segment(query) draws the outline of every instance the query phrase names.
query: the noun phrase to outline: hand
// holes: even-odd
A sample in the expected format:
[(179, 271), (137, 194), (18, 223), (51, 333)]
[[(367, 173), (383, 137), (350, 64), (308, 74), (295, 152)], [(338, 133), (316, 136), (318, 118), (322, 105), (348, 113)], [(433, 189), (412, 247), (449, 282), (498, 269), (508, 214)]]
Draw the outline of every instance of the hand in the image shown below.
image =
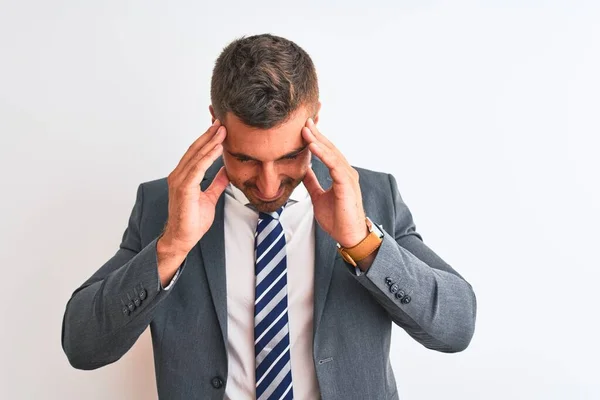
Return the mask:
[(313, 171), (310, 167), (303, 181), (312, 199), (315, 217), (320, 226), (335, 240), (343, 247), (353, 247), (368, 236), (369, 232), (365, 220), (365, 214), (363, 206), (358, 173), (347, 161), (338, 149), (326, 138), (319, 131), (310, 117), (302, 130), (302, 134), (309, 146), (310, 151), (320, 158), (329, 169), (333, 184), (326, 192), (320, 185)]
[(229, 182), (224, 166), (219, 170), (210, 186), (202, 193), (200, 185), (206, 171), (221, 154), (223, 150), (222, 143), (226, 136), (226, 126), (221, 126), (220, 121), (216, 120), (213, 125), (192, 144), (182, 158), (177, 166), (167, 178), (169, 194), (168, 219), (161, 240), (168, 244), (171, 251), (186, 254), (192, 249), (208, 230), (213, 223), (216, 203)]

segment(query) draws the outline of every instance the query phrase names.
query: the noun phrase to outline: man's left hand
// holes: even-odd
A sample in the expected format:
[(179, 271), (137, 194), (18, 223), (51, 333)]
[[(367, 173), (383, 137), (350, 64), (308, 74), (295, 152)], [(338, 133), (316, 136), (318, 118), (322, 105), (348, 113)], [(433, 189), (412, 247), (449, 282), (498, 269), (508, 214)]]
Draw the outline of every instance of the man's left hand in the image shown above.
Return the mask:
[(348, 248), (356, 245), (368, 236), (369, 232), (366, 223), (359, 181), (359, 174), (348, 162), (338, 149), (325, 137), (319, 131), (311, 118), (309, 118), (302, 130), (302, 134), (309, 146), (310, 151), (316, 155), (329, 169), (333, 184), (328, 190), (324, 190), (319, 183), (312, 168), (309, 168), (303, 181), (312, 199), (315, 217), (321, 228), (342, 246)]

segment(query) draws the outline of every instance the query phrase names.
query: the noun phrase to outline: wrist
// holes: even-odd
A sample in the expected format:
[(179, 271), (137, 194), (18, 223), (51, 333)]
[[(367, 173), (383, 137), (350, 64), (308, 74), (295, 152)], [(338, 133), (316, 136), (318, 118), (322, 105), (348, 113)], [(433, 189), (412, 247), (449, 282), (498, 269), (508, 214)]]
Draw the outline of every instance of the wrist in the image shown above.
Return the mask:
[(365, 260), (365, 263), (360, 267), (368, 267), (373, 260), (375, 255), (383, 240), (383, 231), (372, 222), (369, 218), (365, 218), (367, 233), (366, 237), (353, 246), (347, 247), (338, 242), (338, 251), (345, 261), (356, 267), (358, 262)]
[(186, 251), (179, 247), (177, 247), (169, 237), (163, 233), (156, 242), (156, 250), (157, 266), (160, 283), (160, 287), (163, 288), (167, 287), (169, 283), (173, 279), (179, 268), (185, 260), (189, 251)]
[(350, 248), (354, 247), (364, 240), (368, 236), (370, 232), (368, 226), (363, 221), (363, 229), (358, 229), (357, 234), (339, 241), (338, 242), (342, 247), (346, 248)]
[(169, 235), (164, 231), (159, 237), (157, 241), (157, 252), (160, 258), (161, 256), (176, 257), (185, 257), (189, 253), (189, 249), (187, 249), (176, 241)]
[(374, 261), (376, 257), (379, 250), (378, 246), (374, 251), (365, 258), (361, 260), (356, 262), (358, 268), (364, 273), (368, 270)]

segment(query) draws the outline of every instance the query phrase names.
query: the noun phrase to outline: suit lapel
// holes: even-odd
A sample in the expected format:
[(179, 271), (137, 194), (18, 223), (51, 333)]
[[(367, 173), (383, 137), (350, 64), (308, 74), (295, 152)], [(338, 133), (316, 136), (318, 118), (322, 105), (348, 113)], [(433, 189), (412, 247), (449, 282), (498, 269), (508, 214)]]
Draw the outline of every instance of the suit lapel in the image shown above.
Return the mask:
[[(227, 330), (227, 294), (224, 239), (224, 195), (222, 195), (217, 202), (213, 224), (200, 241), (199, 250), (204, 263), (204, 270), (205, 270), (215, 310), (223, 336), (225, 345), (228, 339)], [(216, 174), (223, 164), (221, 157), (209, 168), (200, 186), (203, 191), (207, 189)]]
[[(197, 247), (201, 254), (213, 302), (221, 330), (223, 335), (224, 343), (227, 343), (227, 294), (224, 239), (224, 195), (221, 195), (216, 206), (214, 222)], [(314, 281), (313, 340), (317, 331), (323, 311), (332, 276), (336, 252), (336, 243), (320, 226), (315, 219), (315, 252)], [(318, 158), (312, 156), (312, 167), (321, 186), (326, 190), (331, 186), (332, 182), (328, 169)], [(223, 164), (222, 158), (219, 158), (206, 173), (201, 185), (202, 190), (206, 190)]]
[[(336, 242), (320, 227), (315, 218), (314, 222), (315, 230), (315, 254), (314, 277), (314, 303), (313, 326), (313, 340), (316, 335), (323, 311), (332, 276), (336, 252)], [(317, 158), (313, 154), (312, 163), (312, 167), (319, 182), (324, 190), (329, 189), (332, 183), (328, 168)]]

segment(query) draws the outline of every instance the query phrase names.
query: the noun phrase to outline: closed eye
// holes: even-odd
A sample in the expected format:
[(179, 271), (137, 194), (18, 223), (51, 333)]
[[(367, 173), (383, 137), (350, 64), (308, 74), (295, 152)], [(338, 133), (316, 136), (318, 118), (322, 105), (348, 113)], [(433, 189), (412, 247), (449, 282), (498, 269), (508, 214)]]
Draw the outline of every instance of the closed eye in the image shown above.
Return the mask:
[[(280, 161), (287, 160), (293, 160), (298, 158), (299, 154), (296, 154), (287, 156), (281, 158)], [(240, 162), (244, 163), (254, 161), (253, 159), (245, 157), (236, 157), (236, 159)]]
[[(292, 160), (297, 159), (299, 155), (303, 153), (308, 147), (309, 146), (304, 146), (303, 148), (299, 149), (292, 153), (282, 157), (275, 161), (281, 161)], [(245, 163), (253, 161), (256, 162), (261, 162), (253, 158), (237, 153), (233, 153), (229, 152), (234, 158), (240, 162)]]

